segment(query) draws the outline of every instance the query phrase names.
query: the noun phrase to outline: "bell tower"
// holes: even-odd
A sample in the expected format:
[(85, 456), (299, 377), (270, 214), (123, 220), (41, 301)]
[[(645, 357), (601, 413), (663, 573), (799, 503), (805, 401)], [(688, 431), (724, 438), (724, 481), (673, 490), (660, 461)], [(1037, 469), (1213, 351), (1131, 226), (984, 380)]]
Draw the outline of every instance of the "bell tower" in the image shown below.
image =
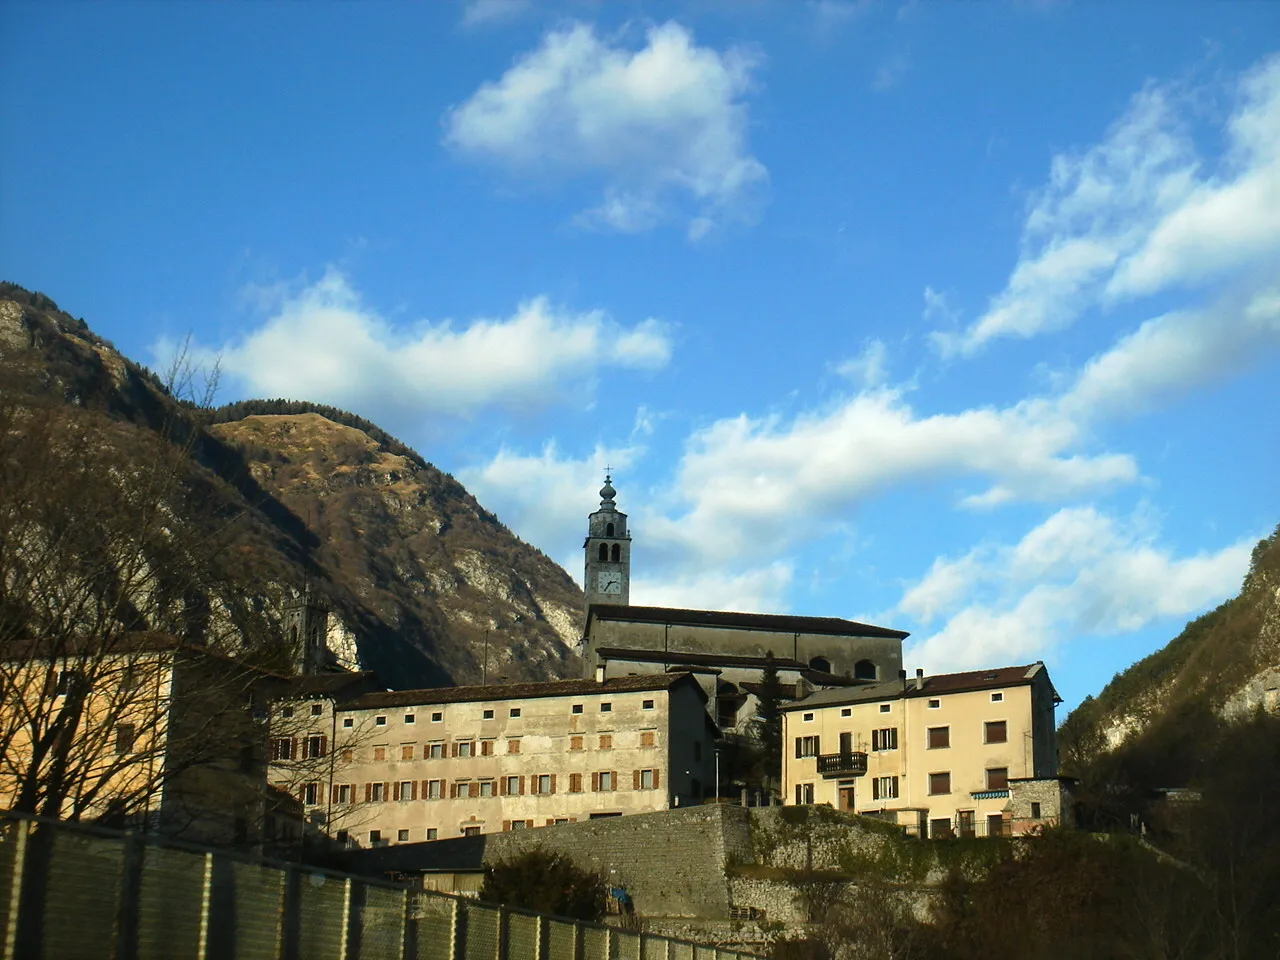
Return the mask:
[(599, 491), (601, 499), (600, 508), (589, 515), (589, 529), (584, 544), (585, 560), (584, 587), (587, 609), (593, 604), (629, 605), (630, 553), (631, 538), (628, 534), (626, 514), (618, 512), (614, 498), (617, 493), (611, 483), (611, 477), (607, 473), (604, 485)]

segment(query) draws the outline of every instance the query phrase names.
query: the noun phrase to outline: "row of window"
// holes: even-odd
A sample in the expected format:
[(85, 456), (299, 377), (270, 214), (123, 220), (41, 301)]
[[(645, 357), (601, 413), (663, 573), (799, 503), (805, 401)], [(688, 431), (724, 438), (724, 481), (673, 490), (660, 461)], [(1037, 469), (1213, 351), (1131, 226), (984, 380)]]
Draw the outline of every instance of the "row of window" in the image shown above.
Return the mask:
[[(872, 730), (871, 747), (873, 752), (893, 751), (899, 748), (898, 728), (894, 727)], [(983, 742), (987, 744), (1002, 744), (1008, 741), (1007, 720), (983, 722)], [(926, 728), (926, 744), (929, 749), (949, 748), (951, 744), (950, 725)], [(815, 757), (821, 754), (819, 735), (795, 737), (795, 758)], [(840, 733), (840, 752), (847, 753), (852, 751), (852, 733)]]
[[(535, 820), (531, 819), (503, 820), (503, 831), (531, 828), (535, 827)], [(388, 841), (382, 829), (374, 828), (369, 830), (368, 837), (371, 846), (384, 846)], [(460, 827), (460, 835), (465, 836), (476, 836), (481, 834), (481, 826), (465, 824)], [(396, 842), (411, 842), (413, 838), (413, 831), (409, 829), (397, 829)], [(549, 826), (575, 822), (577, 818), (569, 817), (546, 818), (544, 825)], [(426, 841), (434, 841), (439, 838), (438, 827), (428, 827), (423, 830), (422, 839)], [(337, 834), (338, 841), (344, 843), (352, 838), (348, 830), (339, 830)]]
[[(316, 734), (301, 738), (285, 737), (271, 738), (270, 757), (272, 761), (287, 761), (319, 758), (327, 755), (328, 744), (326, 735)], [(466, 739), (449, 742), (437, 741), (421, 745), (421, 759), (442, 759), (446, 757), (463, 758), (493, 756), (496, 751), (496, 739), (477, 740)], [(418, 744), (400, 744), (398, 759), (405, 762), (419, 759)], [(574, 752), (587, 750), (587, 735), (571, 735), (568, 739), (568, 750)], [(377, 745), (372, 748), (372, 761), (385, 763), (390, 757), (392, 748), (387, 745)], [(598, 750), (609, 750), (614, 748), (614, 738), (612, 733), (595, 735), (594, 742)], [(640, 731), (638, 747), (651, 748), (656, 746), (656, 731)], [(521, 738), (508, 738), (505, 742), (507, 755), (521, 754)], [(354, 750), (349, 748), (341, 751), (343, 761), (350, 762), (354, 760)]]
[[(491, 798), (496, 796), (553, 795), (559, 791), (558, 774), (550, 773), (523, 776), (451, 781), (436, 779), (365, 783), (362, 790), (358, 784), (332, 784), (329, 801), (335, 804), (395, 802), (462, 798)], [(588, 781), (592, 792), (612, 792), (618, 790), (620, 783), (618, 770), (591, 772), (589, 782), (583, 773), (568, 774), (568, 793), (586, 793)], [(660, 788), (660, 772), (656, 768), (632, 770), (632, 790), (653, 790)], [(309, 806), (324, 802), (322, 783), (312, 782), (301, 786), (298, 797)]]
[[(310, 716), (317, 717), (323, 715), (323, 704), (313, 702), (310, 706)], [(522, 707), (507, 707), (508, 719), (522, 718)], [(416, 712), (409, 712), (402, 715), (402, 723), (409, 725), (416, 725)], [(295, 708), (291, 706), (283, 706), (280, 711), (281, 717), (290, 718), (295, 717)], [(612, 701), (603, 701), (598, 704), (599, 713), (612, 713)], [(435, 723), (443, 722), (443, 711), (430, 711), (430, 722)], [(374, 715), (374, 726), (387, 726), (388, 715)], [(483, 708), (482, 719), (487, 720), (495, 719), (495, 708)], [(584, 713), (584, 703), (571, 704), (571, 714), (578, 715)], [(655, 700), (646, 698), (642, 703), (642, 709), (647, 710), (655, 709)], [(354, 728), (354, 717), (343, 717), (343, 728)]]
[[(928, 709), (940, 709), (943, 701), (939, 698), (930, 698), (927, 703)], [(1003, 702), (1004, 696), (1003, 692), (992, 692), (990, 696), (990, 702), (995, 703)], [(892, 703), (882, 703), (878, 705), (879, 713), (891, 713)], [(852, 718), (853, 707), (843, 707), (840, 713), (841, 718)], [(802, 718), (804, 722), (812, 722), (815, 718), (816, 714), (812, 712), (805, 712)], [(855, 678), (861, 679), (856, 672)]]
[[(900, 799), (900, 781), (898, 776), (871, 777), (872, 800)], [(1008, 767), (998, 767), (985, 769), (986, 791), (1008, 790)], [(928, 783), (930, 795), (946, 795), (952, 792), (952, 776), (950, 771), (930, 773)], [(814, 783), (796, 783), (795, 795), (797, 804), (812, 804), (814, 800)]]

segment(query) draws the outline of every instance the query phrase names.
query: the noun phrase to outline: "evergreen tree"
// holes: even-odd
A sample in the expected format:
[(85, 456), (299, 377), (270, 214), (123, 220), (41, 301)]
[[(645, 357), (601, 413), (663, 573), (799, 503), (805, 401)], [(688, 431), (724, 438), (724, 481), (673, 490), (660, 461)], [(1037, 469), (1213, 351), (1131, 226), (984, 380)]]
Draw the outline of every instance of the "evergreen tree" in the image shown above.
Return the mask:
[(768, 651), (762, 672), (757, 706), (753, 724), (756, 737), (761, 749), (764, 770), (762, 778), (767, 787), (781, 781), (781, 723), (780, 704), (782, 697), (782, 689), (772, 651)]

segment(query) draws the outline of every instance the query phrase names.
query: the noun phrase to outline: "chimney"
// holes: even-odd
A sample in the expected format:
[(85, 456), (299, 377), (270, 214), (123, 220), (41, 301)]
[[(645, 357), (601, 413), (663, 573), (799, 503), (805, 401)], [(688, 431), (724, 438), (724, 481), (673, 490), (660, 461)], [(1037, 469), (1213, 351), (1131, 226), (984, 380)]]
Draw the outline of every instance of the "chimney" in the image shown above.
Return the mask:
[(898, 678), (900, 682), (901, 688), (904, 692), (907, 688), (907, 671), (901, 668), (898, 672)]
[(808, 682), (802, 677), (798, 677), (795, 683), (794, 690), (794, 699), (798, 701), (806, 698), (811, 692)]
[(924, 672), (922, 668), (916, 668), (915, 689), (918, 691), (922, 690), (924, 686)]
[(603, 660), (596, 665), (595, 672), (595, 682), (602, 685), (605, 681), (606, 665)]

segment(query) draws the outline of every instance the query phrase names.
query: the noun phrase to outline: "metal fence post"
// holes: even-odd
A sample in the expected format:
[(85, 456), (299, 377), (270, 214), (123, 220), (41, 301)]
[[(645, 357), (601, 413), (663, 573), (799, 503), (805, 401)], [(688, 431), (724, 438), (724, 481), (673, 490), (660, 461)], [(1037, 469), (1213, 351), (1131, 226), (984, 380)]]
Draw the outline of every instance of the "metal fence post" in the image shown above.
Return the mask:
[(359, 923), (354, 914), (353, 893), (353, 880), (348, 877), (343, 882), (343, 898), (341, 932), (340, 932), (338, 960), (345, 960), (350, 955), (353, 939), (359, 935), (358, 930)]
[(507, 960), (509, 951), (509, 934), (508, 927), (510, 914), (505, 907), (499, 906), (497, 920), (497, 943), (495, 956), (496, 960)]
[(207, 851), (204, 855), (204, 872), (201, 893), (200, 924), (198, 946), (198, 960), (208, 960), (210, 953), (210, 932), (213, 895), (214, 854)]
[(449, 947), (449, 954), (450, 960), (462, 960), (461, 955), (462, 944), (460, 934), (460, 929), (462, 921), (462, 912), (460, 900), (455, 897), (451, 902), (450, 942)]
[(0, 947), (0, 955), (6, 960), (17, 960), (17, 936), (26, 864), (27, 841), (31, 826), (29, 822), (22, 820), (13, 820), (15, 834), (12, 870), (8, 903), (8, 914), (5, 920), (5, 941)]

